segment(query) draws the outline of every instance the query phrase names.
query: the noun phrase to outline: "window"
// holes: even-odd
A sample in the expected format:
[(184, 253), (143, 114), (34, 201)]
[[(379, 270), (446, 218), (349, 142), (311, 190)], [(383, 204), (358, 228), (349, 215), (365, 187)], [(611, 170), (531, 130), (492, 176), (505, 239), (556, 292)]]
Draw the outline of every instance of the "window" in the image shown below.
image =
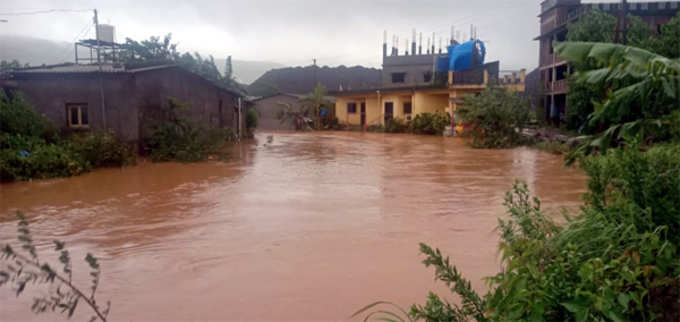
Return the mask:
[(89, 128), (89, 120), (88, 109), (87, 104), (68, 104), (67, 107), (67, 123), (69, 127), (74, 128)]
[(355, 114), (357, 111), (357, 107), (355, 102), (351, 102), (347, 103), (347, 113), (350, 114)]
[(412, 113), (412, 106), (411, 102), (407, 102), (403, 103), (403, 111), (405, 115), (413, 114)]
[(424, 82), (431, 82), (432, 80), (432, 71), (427, 71), (425, 72), (424, 72), (423, 76)]
[(393, 73), (391, 74), (392, 78), (392, 83), (404, 83), (405, 81), (405, 77), (406, 73)]

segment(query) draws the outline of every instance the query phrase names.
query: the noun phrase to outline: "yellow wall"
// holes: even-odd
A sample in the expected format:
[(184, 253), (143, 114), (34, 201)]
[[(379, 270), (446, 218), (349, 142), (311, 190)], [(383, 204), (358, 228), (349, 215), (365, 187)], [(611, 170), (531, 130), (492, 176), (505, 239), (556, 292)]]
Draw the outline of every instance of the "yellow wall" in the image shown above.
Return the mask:
[[(429, 91), (415, 91), (417, 92), (405, 91), (396, 93), (380, 94), (380, 102), (378, 102), (378, 94), (343, 96), (336, 97), (336, 116), (341, 124), (360, 125), (360, 112), (361, 102), (366, 102), (366, 119), (367, 125), (380, 124), (384, 124), (384, 107), (386, 102), (393, 102), (395, 118), (405, 119), (403, 107), (403, 103), (407, 102), (411, 102), (412, 106), (412, 117), (421, 113), (445, 113), (450, 111), (449, 98), (449, 92), (445, 90), (436, 92)], [(355, 102), (357, 106), (357, 113), (347, 114), (347, 103)]]
[[(335, 108), (336, 116), (340, 124), (360, 125), (361, 121), (361, 103), (365, 101), (366, 107), (366, 121), (367, 125), (380, 124), (382, 113), (377, 104), (377, 94), (371, 95), (346, 97), (340, 96), (336, 97), (336, 110)], [(347, 113), (347, 104), (352, 102), (356, 103), (357, 108), (355, 113)]]
[(434, 113), (438, 111), (441, 112), (446, 112), (449, 107), (449, 98), (448, 94), (438, 94), (423, 92), (416, 92), (414, 95), (414, 114), (425, 113)]

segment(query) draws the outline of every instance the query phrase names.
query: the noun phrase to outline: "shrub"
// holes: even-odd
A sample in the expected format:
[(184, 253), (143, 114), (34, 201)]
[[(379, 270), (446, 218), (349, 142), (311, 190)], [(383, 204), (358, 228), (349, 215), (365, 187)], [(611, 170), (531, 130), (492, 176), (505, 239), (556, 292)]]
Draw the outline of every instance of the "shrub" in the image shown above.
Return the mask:
[(79, 133), (71, 136), (65, 142), (68, 146), (70, 151), (72, 152), (83, 161), (87, 163), (94, 168), (100, 167), (121, 166), (134, 164), (136, 160), (136, 156), (134, 151), (131, 146), (118, 140), (112, 132), (100, 132), (96, 131), (94, 132)]
[(249, 131), (250, 130), (257, 128), (258, 124), (258, 116), (257, 111), (253, 108), (248, 108), (246, 114), (246, 127)]
[(0, 90), (0, 134), (9, 134), (17, 136), (42, 138), (49, 139), (56, 137), (56, 128), (47, 118), (37, 113), (31, 105), (18, 93), (12, 93), (9, 95)]
[(387, 120), (386, 119), (384, 130), (384, 132), (389, 133), (405, 133), (409, 131), (409, 122), (408, 124), (405, 120), (398, 118), (392, 118)]
[(415, 116), (411, 122), (411, 129), (413, 133), (420, 134), (438, 135), (442, 135), (446, 126), (451, 126), (451, 116), (447, 113), (443, 113), (438, 112), (434, 113), (421, 113)]
[(467, 96), (464, 103), (458, 110), (457, 118), (470, 125), (463, 134), (473, 138), (472, 146), (480, 148), (509, 148), (523, 144), (527, 141), (520, 131), (531, 121), (531, 113), (528, 102), (523, 98), (503, 88), (497, 87), (488, 87), (477, 95)]
[(571, 148), (568, 144), (552, 140), (547, 141), (542, 141), (535, 144), (534, 147), (537, 149), (548, 152), (553, 154), (564, 155), (568, 154), (571, 150)]
[(167, 161), (193, 162), (207, 159), (212, 155), (220, 155), (227, 141), (233, 139), (233, 134), (229, 128), (220, 128), (198, 124), (192, 121), (184, 115), (188, 106), (174, 99), (170, 99), (170, 103), (167, 108), (163, 111), (164, 118), (155, 122), (151, 125), (151, 137), (146, 141), (151, 152), (151, 157), (154, 162)]
[[(585, 204), (576, 216), (567, 216), (566, 225), (558, 225), (541, 210), (540, 199), (530, 196), (526, 184), (516, 182), (505, 199), (509, 219), (499, 219), (501, 272), (486, 279), (490, 289), (483, 297), (473, 291), (470, 284), (440, 251), (421, 243), (421, 251), (426, 257), (423, 264), (435, 267), (435, 278), (444, 283), (461, 298), (460, 305), (449, 303), (431, 292), (424, 305), (413, 305), (406, 318), (411, 320), (440, 321), (516, 321), (520, 320), (549, 321), (645, 321), (650, 320), (677, 321), (680, 317), (680, 262), (678, 248), (680, 240), (680, 162), (677, 158), (680, 146), (657, 146), (645, 152), (633, 147), (623, 150), (611, 151), (603, 156), (584, 159), (583, 168), (590, 177)], [(377, 310), (371, 313), (392, 319), (400, 314), (384, 310)]]
[(380, 133), (384, 133), (385, 131), (385, 127), (381, 124), (371, 124), (366, 127), (366, 131), (371, 132)]
[(14, 93), (11, 97), (0, 91), (0, 182), (6, 182), (36, 178), (45, 178), (69, 176), (77, 175), (97, 167), (110, 166), (121, 166), (134, 163), (135, 157), (134, 151), (127, 145), (121, 142), (111, 133), (95, 132), (81, 133), (63, 137), (59, 136), (55, 126), (48, 120), (36, 112), (19, 94)]

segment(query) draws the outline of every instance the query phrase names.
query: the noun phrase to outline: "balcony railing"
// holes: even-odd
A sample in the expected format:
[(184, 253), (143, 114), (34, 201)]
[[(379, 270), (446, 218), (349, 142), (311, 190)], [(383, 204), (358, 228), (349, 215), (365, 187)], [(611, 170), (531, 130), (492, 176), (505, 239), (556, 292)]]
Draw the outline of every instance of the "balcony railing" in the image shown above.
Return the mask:
[(566, 79), (560, 79), (562, 80), (557, 80), (553, 82), (546, 82), (544, 83), (546, 92), (555, 94), (560, 93), (566, 93), (568, 90), (568, 80)]

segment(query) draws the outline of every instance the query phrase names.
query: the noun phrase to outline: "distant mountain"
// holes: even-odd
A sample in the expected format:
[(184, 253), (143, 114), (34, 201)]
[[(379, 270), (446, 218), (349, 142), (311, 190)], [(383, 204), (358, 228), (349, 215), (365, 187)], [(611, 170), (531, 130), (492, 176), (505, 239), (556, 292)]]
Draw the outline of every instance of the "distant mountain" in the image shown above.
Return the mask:
[(264, 96), (273, 94), (278, 92), (300, 94), (305, 94), (311, 92), (314, 88), (317, 82), (321, 83), (329, 90), (337, 90), (342, 86), (344, 90), (379, 86), (381, 82), (381, 70), (373, 68), (367, 68), (359, 66), (349, 67), (342, 66), (334, 67), (329, 67), (307, 66), (305, 67), (293, 67), (274, 69), (267, 72), (251, 84), (247, 88), (249, 94), (255, 96)]
[[(251, 61), (232, 59), (232, 66), (234, 70), (234, 74), (240, 84), (250, 84), (269, 70), (286, 66), (278, 63), (262, 61)], [(224, 73), (226, 65), (226, 59), (219, 59), (215, 58), (215, 63), (222, 74)]]
[(23, 64), (28, 63), (33, 66), (45, 64), (56, 64), (74, 61), (74, 44), (65, 42), (57, 42), (44, 39), (20, 36), (8, 35), (0, 35), (0, 60), (6, 60), (10, 61), (15, 59)]
[[(74, 61), (74, 44), (66, 42), (57, 42), (46, 39), (9, 35), (0, 35), (0, 60), (11, 60), (15, 59), (23, 64), (28, 63), (33, 66), (45, 64), (56, 64)], [(234, 70), (234, 74), (239, 83), (248, 84), (252, 82), (269, 70), (284, 67), (284, 65), (272, 62), (237, 60), (233, 59), (232, 64)], [(215, 59), (215, 63), (223, 74), (225, 67), (225, 59)], [(81, 51), (80, 55), (90, 54)]]

